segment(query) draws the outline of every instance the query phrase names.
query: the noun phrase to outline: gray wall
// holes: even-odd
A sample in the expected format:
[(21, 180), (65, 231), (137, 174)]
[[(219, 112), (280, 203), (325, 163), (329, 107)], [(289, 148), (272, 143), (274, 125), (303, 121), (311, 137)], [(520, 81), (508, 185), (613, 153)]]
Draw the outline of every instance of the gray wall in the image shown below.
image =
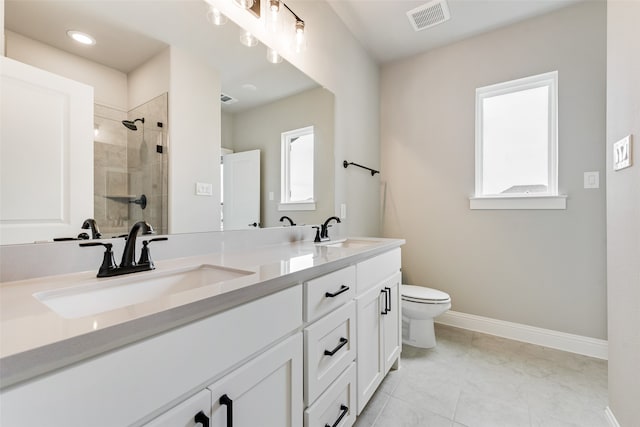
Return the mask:
[[(610, 407), (621, 426), (640, 426), (640, 297), (640, 154), (640, 39), (637, 33), (640, 20), (640, 1), (609, 1), (607, 9), (607, 57), (607, 221), (607, 263), (609, 342), (609, 393)], [(612, 146), (614, 142), (629, 134), (633, 135), (635, 147), (633, 166), (615, 173), (612, 168)]]
[[(407, 283), (438, 288), (452, 295), (452, 310), (595, 338), (606, 338), (605, 229), (605, 126), (606, 10), (603, 2), (586, 2), (555, 12), (384, 66), (381, 77), (381, 178), (387, 186), (384, 196), (383, 235), (406, 238), (407, 243), (403, 248), (403, 281)], [(559, 191), (569, 197), (567, 210), (540, 211), (536, 210), (469, 210), (469, 197), (474, 193), (474, 119), (475, 88), (553, 70), (559, 70)], [(583, 190), (583, 174), (587, 171), (600, 171), (600, 189)]]

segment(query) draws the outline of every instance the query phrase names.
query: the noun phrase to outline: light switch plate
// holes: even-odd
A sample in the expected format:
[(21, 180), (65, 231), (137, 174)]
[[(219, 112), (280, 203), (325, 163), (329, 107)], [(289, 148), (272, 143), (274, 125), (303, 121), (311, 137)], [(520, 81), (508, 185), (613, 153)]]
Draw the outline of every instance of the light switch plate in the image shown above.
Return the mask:
[(205, 183), (197, 182), (196, 185), (196, 195), (208, 196), (212, 196), (213, 194), (213, 184), (209, 183)]
[(585, 172), (584, 175), (584, 188), (587, 189), (595, 189), (599, 188), (599, 173), (598, 171), (594, 171), (592, 172)]
[(613, 165), (614, 171), (616, 171), (632, 166), (632, 137), (633, 136), (629, 135), (624, 138), (618, 141), (613, 144)]

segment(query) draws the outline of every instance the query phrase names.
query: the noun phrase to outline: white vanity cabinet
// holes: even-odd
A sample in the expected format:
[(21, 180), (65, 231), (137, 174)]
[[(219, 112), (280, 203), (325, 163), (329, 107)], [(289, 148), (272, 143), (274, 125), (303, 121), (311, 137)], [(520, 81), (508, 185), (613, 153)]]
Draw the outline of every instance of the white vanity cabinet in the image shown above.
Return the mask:
[[(140, 425), (166, 413), (183, 399), (201, 391), (218, 379), (231, 378), (224, 375), (240, 375), (275, 348), (274, 344), (288, 336), (297, 350), (286, 349), (288, 359), (279, 364), (292, 379), (288, 387), (281, 381), (276, 389), (264, 391), (264, 395), (296, 392), (298, 414), (300, 422), (292, 427), (301, 425), (302, 410), (301, 371), (302, 286), (297, 285), (188, 324), (151, 337), (3, 390), (0, 394), (0, 425), (15, 427), (38, 425), (57, 427), (102, 427)], [(183, 420), (186, 426), (192, 422), (194, 414), (189, 413)], [(284, 375), (282, 371), (270, 380)], [(252, 382), (244, 376), (245, 384)], [(255, 388), (249, 384), (247, 391)], [(286, 308), (274, 310), (274, 306)], [(283, 427), (289, 424), (278, 424)]]
[(210, 390), (203, 390), (171, 409), (150, 422), (144, 425), (144, 427), (209, 427), (210, 423), (211, 394)]
[[(198, 302), (208, 312), (198, 312), (198, 319), (185, 324), (164, 324), (161, 332), (111, 350), (88, 355), (78, 362), (2, 389), (0, 393), (0, 425), (15, 427), (36, 425), (75, 427), (145, 426), (152, 427), (351, 427), (390, 368), (398, 361), (401, 348), (400, 277), (400, 248), (395, 247), (372, 257), (358, 256), (351, 264), (312, 278), (307, 273), (297, 279), (305, 281), (267, 295), (233, 303), (217, 300), (231, 308), (211, 306), (204, 300)], [(138, 318), (125, 326), (134, 332)]]
[(208, 387), (212, 396), (211, 419), (211, 427), (298, 427), (302, 425), (303, 406), (302, 391), (302, 334), (298, 333), (259, 356), (212, 385)]
[(355, 266), (350, 266), (306, 282), (304, 286), (305, 304), (305, 317), (309, 322), (304, 330), (304, 401), (307, 408), (304, 412), (304, 427), (317, 427), (334, 426), (347, 427), (352, 425), (356, 419), (355, 394), (355, 369), (356, 345), (355, 304), (354, 299), (356, 280)]
[(396, 249), (357, 264), (357, 290), (358, 294), (356, 298), (357, 318), (357, 409), (359, 415), (386, 374), (399, 357), (401, 349), (401, 319), (400, 286), (401, 279), (400, 266), (400, 250)]
[(143, 427), (298, 427), (302, 425), (303, 406), (302, 397), (302, 333), (297, 333), (238, 368), (218, 381), (149, 422)]

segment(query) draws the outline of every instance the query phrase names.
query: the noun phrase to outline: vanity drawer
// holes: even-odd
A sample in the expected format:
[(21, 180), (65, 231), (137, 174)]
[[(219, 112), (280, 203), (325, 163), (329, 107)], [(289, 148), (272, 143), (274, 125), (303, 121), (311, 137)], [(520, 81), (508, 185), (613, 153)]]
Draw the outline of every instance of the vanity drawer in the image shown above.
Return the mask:
[(356, 397), (356, 367), (354, 361), (346, 371), (342, 373), (339, 377), (322, 395), (315, 403), (304, 411), (304, 427), (323, 427), (327, 426), (346, 427), (352, 426), (356, 418), (356, 409), (355, 405)]
[(355, 271), (355, 266), (351, 266), (311, 280), (304, 283), (304, 299), (305, 303), (304, 312), (304, 317), (306, 322), (311, 322), (330, 312), (353, 298), (355, 294), (355, 284), (356, 280)]
[(357, 264), (357, 285), (356, 294), (360, 295), (380, 282), (393, 275), (401, 269), (401, 249), (397, 248)]
[(323, 392), (355, 358), (356, 353), (355, 324), (356, 315), (355, 302), (351, 301), (305, 329), (304, 334), (305, 357), (304, 364), (305, 379), (304, 394), (305, 403), (309, 405), (317, 399)]

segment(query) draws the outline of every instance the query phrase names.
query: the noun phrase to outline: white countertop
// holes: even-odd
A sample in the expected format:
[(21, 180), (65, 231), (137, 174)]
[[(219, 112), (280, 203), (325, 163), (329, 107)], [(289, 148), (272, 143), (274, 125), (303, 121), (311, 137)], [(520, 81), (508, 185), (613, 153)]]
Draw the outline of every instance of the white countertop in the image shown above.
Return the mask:
[(264, 296), (400, 246), (405, 242), (400, 239), (359, 239), (372, 241), (371, 245), (351, 248), (320, 246), (308, 241), (271, 245), (253, 249), (227, 251), (155, 262), (156, 271), (136, 273), (121, 277), (139, 278), (162, 271), (207, 264), (228, 268), (250, 271), (249, 275), (119, 308), (98, 314), (75, 318), (63, 318), (32, 295), (40, 292), (57, 290), (104, 280), (95, 278), (96, 271), (91, 271), (10, 282), (0, 284), (0, 387), (4, 388), (16, 383), (188, 323)]

